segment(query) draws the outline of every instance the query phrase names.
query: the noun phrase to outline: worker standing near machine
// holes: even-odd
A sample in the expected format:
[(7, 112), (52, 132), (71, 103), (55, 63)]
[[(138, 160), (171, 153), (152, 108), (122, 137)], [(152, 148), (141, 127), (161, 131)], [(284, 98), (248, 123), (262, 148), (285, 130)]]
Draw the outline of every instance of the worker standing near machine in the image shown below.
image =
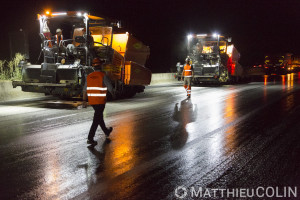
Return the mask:
[(186, 65), (185, 65), (181, 76), (181, 80), (183, 80), (183, 75), (184, 77), (184, 87), (187, 92), (187, 97), (190, 98), (191, 96), (191, 83), (194, 75), (193, 68), (190, 64), (190, 58), (187, 58), (186, 61)]
[(113, 129), (112, 127), (108, 128), (106, 126), (103, 117), (103, 112), (105, 108), (106, 101), (107, 89), (113, 96), (113, 87), (110, 82), (105, 73), (101, 71), (101, 67), (104, 62), (98, 58), (94, 58), (92, 65), (94, 67), (95, 71), (89, 74), (86, 79), (86, 83), (83, 92), (83, 107), (87, 108), (86, 107), (86, 100), (88, 97), (88, 101), (95, 111), (92, 124), (89, 133), (87, 143), (93, 145), (98, 145), (94, 138), (98, 125), (100, 125), (101, 129), (105, 134), (108, 138)]
[(55, 39), (55, 43), (57, 46), (58, 47), (62, 46), (61, 45), (61, 43), (59, 43), (63, 40), (63, 36), (62, 31), (59, 27), (56, 31)]

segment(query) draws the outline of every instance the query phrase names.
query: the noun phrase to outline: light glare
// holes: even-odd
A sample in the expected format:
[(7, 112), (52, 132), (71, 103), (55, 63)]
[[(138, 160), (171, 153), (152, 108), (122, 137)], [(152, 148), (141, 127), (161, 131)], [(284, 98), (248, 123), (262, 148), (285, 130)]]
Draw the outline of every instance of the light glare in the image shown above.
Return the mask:
[(67, 15), (67, 13), (65, 12), (61, 13), (54, 13), (51, 15), (56, 16), (63, 15)]

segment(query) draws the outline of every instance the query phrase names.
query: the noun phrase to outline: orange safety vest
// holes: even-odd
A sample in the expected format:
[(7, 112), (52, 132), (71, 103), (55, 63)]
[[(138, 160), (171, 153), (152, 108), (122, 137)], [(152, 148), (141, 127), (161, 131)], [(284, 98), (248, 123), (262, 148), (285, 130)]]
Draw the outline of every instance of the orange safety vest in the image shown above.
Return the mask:
[(184, 77), (192, 77), (192, 69), (191, 65), (186, 64), (184, 67)]
[(105, 75), (103, 72), (100, 72), (96, 71), (94, 72), (93, 72), (87, 76), (87, 91), (88, 101), (90, 105), (105, 104), (106, 102), (106, 98), (107, 88), (103, 83), (103, 79)]
[(60, 36), (60, 38), (56, 35), (55, 34), (56, 40), (57, 45), (61, 45), (59, 44), (62, 39), (63, 41), (63, 35)]

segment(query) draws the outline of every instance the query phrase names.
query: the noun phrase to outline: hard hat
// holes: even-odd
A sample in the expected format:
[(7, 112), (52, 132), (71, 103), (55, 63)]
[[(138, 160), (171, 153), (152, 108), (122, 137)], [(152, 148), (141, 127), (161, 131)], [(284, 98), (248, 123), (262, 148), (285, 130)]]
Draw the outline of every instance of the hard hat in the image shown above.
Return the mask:
[(188, 56), (186, 59), (186, 62), (190, 62), (191, 60)]
[(62, 31), (59, 27), (57, 30), (56, 28), (56, 33), (62, 32)]
[(104, 60), (102, 60), (99, 58), (94, 58), (92, 62), (92, 66), (95, 67), (102, 66), (100, 65), (104, 63)]

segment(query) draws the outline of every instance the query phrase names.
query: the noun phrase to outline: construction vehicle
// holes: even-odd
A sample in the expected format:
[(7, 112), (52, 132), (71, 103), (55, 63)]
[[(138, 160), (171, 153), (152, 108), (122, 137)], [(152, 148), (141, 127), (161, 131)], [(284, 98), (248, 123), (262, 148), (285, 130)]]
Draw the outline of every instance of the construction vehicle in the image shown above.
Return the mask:
[[(210, 35), (208, 34), (199, 34), (195, 35), (188, 35), (187, 51), (187, 55), (191, 60), (194, 71), (194, 77), (193, 82), (194, 84), (205, 83), (225, 83), (238, 81), (243, 78), (243, 70), (242, 66), (238, 63), (240, 56), (239, 52), (237, 50), (231, 42), (231, 38), (226, 38), (223, 36), (215, 34)], [(175, 76), (179, 81), (183, 70), (184, 64), (177, 63), (177, 73)]]
[(267, 75), (284, 75), (288, 73), (288, 63), (290, 58), (288, 56), (282, 55), (267, 55), (266, 57), (265, 55), (264, 67), (266, 76)]
[(300, 56), (298, 55), (297, 55), (290, 53), (286, 53), (285, 58), (285, 62), (287, 66), (287, 71), (288, 73), (299, 72), (300, 70)]
[[(86, 76), (95, 70), (91, 65), (93, 59), (97, 57), (104, 61), (102, 69), (109, 78), (114, 88), (114, 92), (117, 97), (131, 97), (140, 92), (144, 91), (145, 86), (150, 84), (151, 80), (151, 71), (144, 66), (150, 54), (150, 48), (125, 31), (120, 32), (118, 28), (119, 22), (105, 19), (100, 17), (90, 15), (84, 12), (53, 12), (47, 11), (43, 14), (38, 14), (38, 19), (40, 24), (41, 50), (40, 58), (44, 58), (39, 65), (34, 65), (24, 62), (20, 63), (20, 67), (22, 71), (22, 81), (13, 81), (13, 87), (22, 86), (22, 91), (29, 92), (36, 92), (67, 98), (82, 97)], [(62, 29), (62, 36), (60, 42), (53, 34), (58, 29)]]

